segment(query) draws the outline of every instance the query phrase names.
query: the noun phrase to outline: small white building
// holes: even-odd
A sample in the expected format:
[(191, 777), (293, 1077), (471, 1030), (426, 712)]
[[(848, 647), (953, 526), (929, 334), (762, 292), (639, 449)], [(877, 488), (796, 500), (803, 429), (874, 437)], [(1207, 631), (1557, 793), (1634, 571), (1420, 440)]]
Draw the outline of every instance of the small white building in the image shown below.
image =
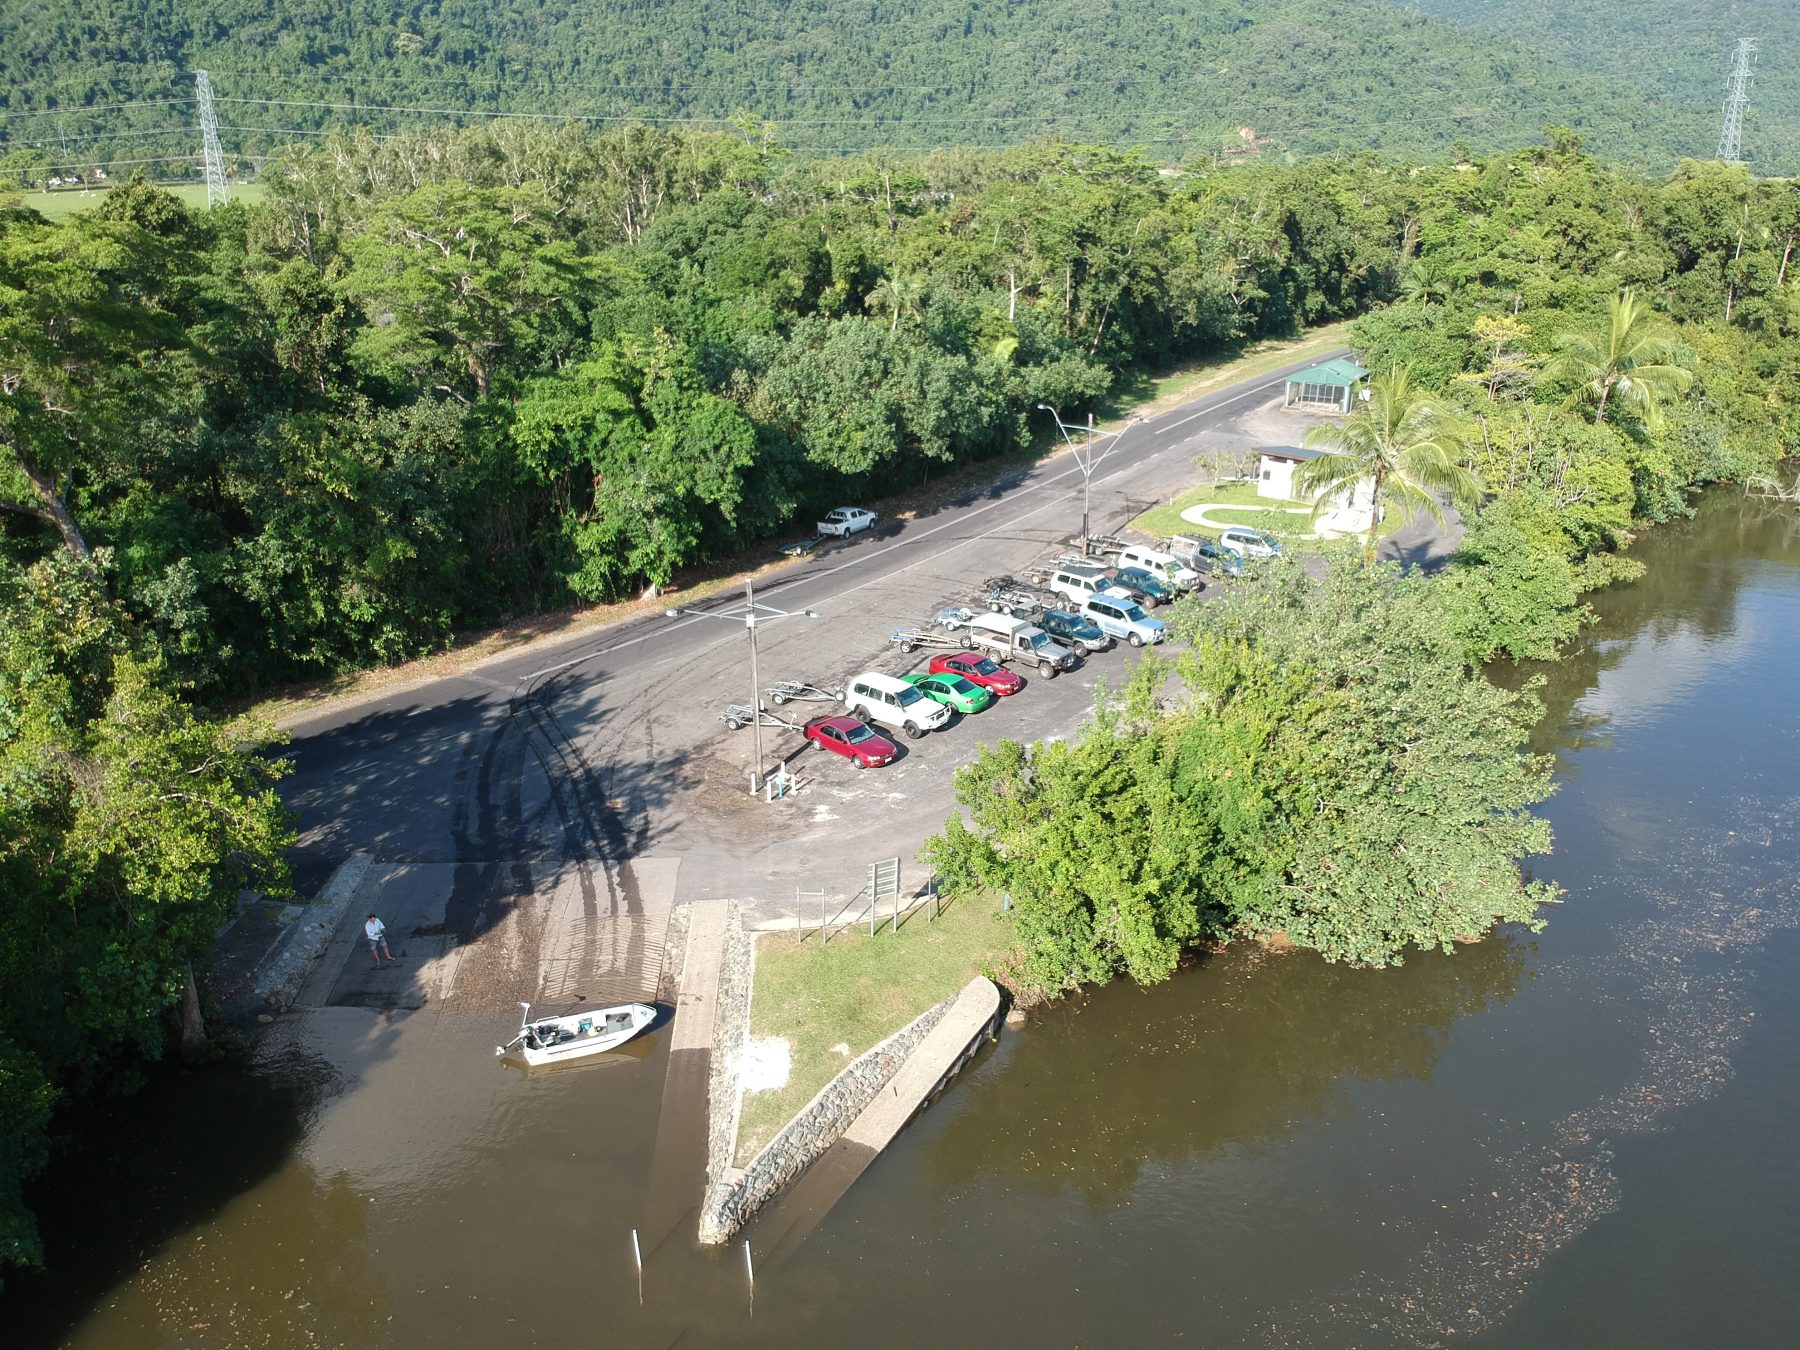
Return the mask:
[[(1259, 497), (1280, 501), (1308, 501), (1317, 504), (1318, 494), (1305, 494), (1295, 487), (1295, 474), (1301, 464), (1336, 452), (1323, 449), (1280, 446), (1260, 449), (1257, 454), (1256, 490)], [(1374, 517), (1373, 480), (1365, 478), (1357, 481), (1348, 491), (1339, 490), (1325, 509), (1316, 518), (1314, 528), (1321, 535), (1334, 536), (1366, 532)]]

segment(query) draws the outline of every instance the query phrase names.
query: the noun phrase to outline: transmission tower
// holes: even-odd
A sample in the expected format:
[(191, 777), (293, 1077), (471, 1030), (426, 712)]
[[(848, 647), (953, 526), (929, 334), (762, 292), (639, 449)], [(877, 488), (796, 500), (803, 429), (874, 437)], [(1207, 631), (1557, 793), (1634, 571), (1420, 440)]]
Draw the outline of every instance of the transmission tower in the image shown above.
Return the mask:
[(1717, 156), (1720, 161), (1727, 163), (1743, 163), (1742, 140), (1744, 114), (1748, 104), (1758, 42), (1753, 38), (1743, 38), (1738, 41), (1731, 71), (1727, 78), (1722, 127)]
[(213, 103), (213, 95), (208, 71), (198, 69), (195, 74), (196, 82), (196, 95), (202, 143), (208, 209), (226, 204), (228, 197), (222, 154), (218, 136), (218, 125)]

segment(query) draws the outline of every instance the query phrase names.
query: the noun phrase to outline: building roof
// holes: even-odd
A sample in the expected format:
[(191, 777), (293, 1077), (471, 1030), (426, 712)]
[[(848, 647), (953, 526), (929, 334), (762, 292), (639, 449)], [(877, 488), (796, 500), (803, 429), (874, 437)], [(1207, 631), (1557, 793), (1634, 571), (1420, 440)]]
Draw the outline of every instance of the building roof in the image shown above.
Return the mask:
[(1368, 371), (1347, 358), (1335, 358), (1321, 364), (1287, 376), (1285, 381), (1289, 384), (1320, 384), (1346, 387), (1367, 377)]
[(1306, 461), (1334, 453), (1324, 449), (1287, 446), (1260, 447), (1257, 452), (1260, 456), (1297, 462)]

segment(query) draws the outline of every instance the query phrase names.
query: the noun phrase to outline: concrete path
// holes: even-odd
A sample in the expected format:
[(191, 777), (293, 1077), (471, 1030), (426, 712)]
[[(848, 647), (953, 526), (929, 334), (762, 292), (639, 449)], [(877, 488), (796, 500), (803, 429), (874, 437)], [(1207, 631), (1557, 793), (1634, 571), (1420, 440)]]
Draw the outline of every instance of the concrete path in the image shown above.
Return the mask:
[(950, 1009), (918, 1045), (878, 1096), (857, 1116), (839, 1140), (822, 1155), (756, 1221), (756, 1247), (772, 1258), (790, 1253), (843, 1196), (880, 1153), (918, 1113), (1001, 1010), (1000, 991), (990, 980), (978, 976), (965, 986)]
[(706, 1186), (709, 1124), (708, 1093), (716, 1023), (717, 997), (729, 912), (728, 903), (721, 900), (693, 904), (680, 990), (670, 1037), (670, 1053), (650, 1183), (644, 1233), (646, 1249), (654, 1249), (696, 1214)]

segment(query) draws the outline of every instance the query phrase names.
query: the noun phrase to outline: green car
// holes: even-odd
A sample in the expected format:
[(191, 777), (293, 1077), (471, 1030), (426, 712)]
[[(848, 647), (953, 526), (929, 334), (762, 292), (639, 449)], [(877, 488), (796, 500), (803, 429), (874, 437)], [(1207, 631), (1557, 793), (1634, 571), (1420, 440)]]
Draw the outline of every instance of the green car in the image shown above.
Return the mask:
[(944, 673), (920, 673), (903, 677), (907, 682), (917, 687), (931, 699), (962, 713), (971, 714), (979, 712), (993, 700), (993, 694), (959, 675)]

